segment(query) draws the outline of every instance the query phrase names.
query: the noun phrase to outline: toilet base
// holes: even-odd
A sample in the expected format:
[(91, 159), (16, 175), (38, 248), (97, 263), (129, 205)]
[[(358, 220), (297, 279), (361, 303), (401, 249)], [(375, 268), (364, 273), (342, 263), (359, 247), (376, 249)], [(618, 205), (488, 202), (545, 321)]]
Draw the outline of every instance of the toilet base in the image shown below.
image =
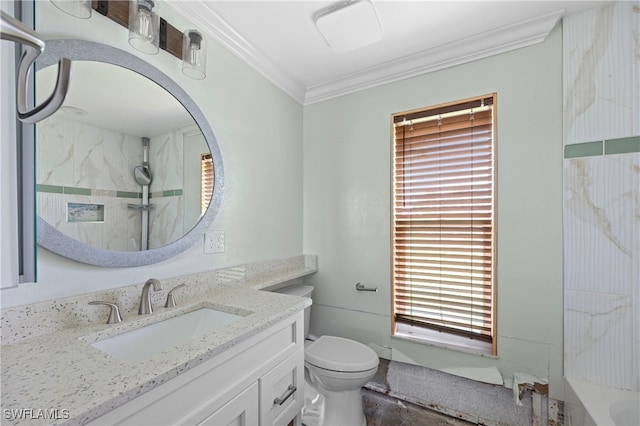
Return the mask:
[(325, 424), (333, 426), (366, 426), (366, 419), (364, 415), (364, 411), (360, 389), (345, 391), (332, 393), (331, 395), (325, 395), (326, 402), (325, 407)]
[(334, 392), (323, 390), (321, 392), (305, 378), (305, 403), (302, 413), (302, 423), (306, 426), (366, 426), (366, 421), (360, 388), (353, 390)]

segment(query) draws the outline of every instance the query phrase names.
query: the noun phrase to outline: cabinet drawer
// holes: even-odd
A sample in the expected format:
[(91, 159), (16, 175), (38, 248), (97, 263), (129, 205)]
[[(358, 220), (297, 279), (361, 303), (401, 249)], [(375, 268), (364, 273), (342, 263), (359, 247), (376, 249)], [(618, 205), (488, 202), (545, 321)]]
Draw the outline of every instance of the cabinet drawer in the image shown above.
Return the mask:
[(268, 373), (260, 379), (260, 425), (286, 425), (302, 410), (304, 402), (304, 350), (301, 348), (292, 355), (287, 358)]
[(243, 426), (254, 426), (259, 424), (258, 409), (258, 400), (259, 388), (258, 383), (255, 383), (235, 397), (203, 421), (198, 425), (205, 426), (218, 426), (222, 425)]

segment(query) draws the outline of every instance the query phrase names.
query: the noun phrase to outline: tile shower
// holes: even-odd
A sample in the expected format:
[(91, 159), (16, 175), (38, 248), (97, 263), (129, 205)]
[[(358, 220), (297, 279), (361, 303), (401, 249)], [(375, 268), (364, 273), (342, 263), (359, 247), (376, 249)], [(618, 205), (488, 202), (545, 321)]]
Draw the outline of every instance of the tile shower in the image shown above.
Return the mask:
[[(37, 198), (39, 214), (48, 222), (64, 233), (84, 243), (113, 250), (140, 250), (141, 215), (139, 210), (127, 209), (128, 204), (140, 204), (141, 188), (133, 177), (133, 168), (143, 162), (141, 140), (137, 137), (61, 118), (57, 114), (37, 125)], [(154, 205), (149, 214), (149, 247), (153, 248), (168, 244), (183, 236), (183, 170), (181, 132), (175, 131), (152, 137), (150, 144), (150, 163), (154, 179), (150, 186), (150, 202)], [(67, 203), (79, 203), (89, 206), (102, 206), (103, 217), (83, 222), (74, 222), (68, 218)]]
[(564, 345), (564, 373), (566, 377), (585, 380), (604, 386), (636, 391), (640, 388), (640, 2), (618, 2), (568, 17), (563, 24), (564, 44), (564, 275), (565, 320)]

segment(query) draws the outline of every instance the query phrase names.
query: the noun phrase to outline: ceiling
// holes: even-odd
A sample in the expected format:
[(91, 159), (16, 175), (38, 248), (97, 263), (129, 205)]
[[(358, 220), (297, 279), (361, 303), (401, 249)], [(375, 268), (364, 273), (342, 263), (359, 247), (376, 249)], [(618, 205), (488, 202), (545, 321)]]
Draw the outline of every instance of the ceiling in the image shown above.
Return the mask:
[[(73, 76), (72, 82), (62, 107), (55, 115), (60, 118), (91, 125), (123, 134), (141, 137), (151, 137), (189, 126), (194, 126), (195, 122), (189, 113), (176, 98), (153, 81), (135, 72), (123, 67), (115, 67), (103, 62), (78, 60), (72, 63)], [(58, 66), (49, 66), (39, 70), (36, 74), (36, 104), (41, 104), (54, 90), (58, 70)], [(136, 92), (136, 96), (129, 95)]]
[(605, 3), (605, 1), (433, 1), (372, 0), (382, 27), (382, 37), (379, 41), (346, 53), (337, 53), (330, 48), (315, 26), (314, 15), (336, 2), (311, 0), (283, 1), (262, 0), (258, 1), (191, 0), (170, 2), (170, 6), (189, 19), (201, 30), (218, 41), (302, 104), (309, 104), (367, 88), (542, 42), (563, 17)]

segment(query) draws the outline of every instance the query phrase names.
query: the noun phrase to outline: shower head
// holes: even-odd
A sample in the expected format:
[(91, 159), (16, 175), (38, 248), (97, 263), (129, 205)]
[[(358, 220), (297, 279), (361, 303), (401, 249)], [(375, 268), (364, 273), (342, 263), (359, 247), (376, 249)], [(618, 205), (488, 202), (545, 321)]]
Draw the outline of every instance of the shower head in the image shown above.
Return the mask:
[(148, 165), (144, 164), (143, 165), (139, 165), (134, 168), (134, 177), (136, 181), (139, 185), (145, 186), (150, 184), (152, 180), (152, 176)]

